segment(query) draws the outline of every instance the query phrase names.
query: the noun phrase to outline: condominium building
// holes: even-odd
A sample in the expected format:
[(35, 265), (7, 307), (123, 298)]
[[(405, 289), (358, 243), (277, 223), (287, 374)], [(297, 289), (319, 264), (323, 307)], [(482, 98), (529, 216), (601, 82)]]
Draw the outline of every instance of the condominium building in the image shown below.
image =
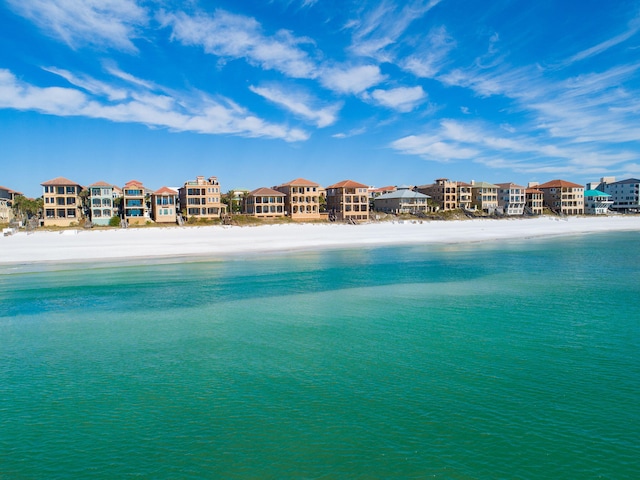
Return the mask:
[(477, 209), (489, 214), (493, 214), (498, 207), (498, 186), (485, 182), (479, 182), (471, 181), (471, 205)]
[(635, 212), (640, 212), (640, 179), (635, 178), (631, 178), (619, 181), (615, 181), (615, 177), (603, 177), (600, 182), (595, 188), (610, 195), (612, 202), (611, 209), (622, 213)]
[(89, 193), (89, 210), (91, 221), (94, 225), (104, 226), (109, 225), (109, 222), (112, 217), (118, 215), (118, 213), (114, 206), (114, 186), (103, 181), (100, 181), (93, 184), (88, 187)]
[(298, 178), (274, 187), (272, 189), (285, 194), (284, 202), (285, 208), (285, 212), (294, 220), (317, 220), (321, 218), (320, 207), (324, 191), (320, 185), (314, 182), (302, 178)]
[(269, 217), (281, 217), (285, 215), (285, 194), (276, 190), (270, 188), (262, 187), (249, 192), (246, 197), (244, 204), (244, 213), (252, 216), (264, 218)]
[(326, 187), (326, 205), (330, 219), (334, 218), (338, 221), (356, 222), (357, 221), (367, 221), (369, 218), (368, 186), (351, 180), (345, 180)]
[(530, 215), (540, 215), (543, 213), (544, 205), (544, 197), (542, 191), (534, 187), (528, 186), (525, 191), (525, 212)]
[(44, 215), (43, 226), (70, 226), (71, 224), (79, 221), (82, 215), (82, 205), (80, 194), (82, 190), (82, 186), (75, 182), (63, 177), (58, 177), (41, 184), (43, 188)]
[(147, 203), (147, 191), (141, 182), (134, 180), (130, 180), (122, 189), (123, 194), (122, 209), (124, 220), (130, 223), (136, 224), (143, 223), (150, 219), (149, 216), (149, 207)]
[(193, 217), (197, 219), (214, 219), (222, 217), (227, 211), (227, 206), (221, 201), (221, 189), (217, 177), (209, 177), (199, 176), (193, 181), (186, 181), (183, 187), (179, 188), (179, 203), (182, 214), (189, 218)]
[(178, 192), (175, 190), (165, 186), (151, 193), (151, 207), (153, 220), (158, 223), (177, 223), (177, 214)]
[(495, 185), (498, 187), (498, 209), (502, 209), (502, 213), (509, 216), (518, 215), (523, 215), (526, 202), (526, 193), (525, 195), (526, 188), (523, 186), (517, 185), (513, 183), (500, 183)]
[(563, 180), (556, 179), (534, 187), (543, 192), (544, 204), (554, 212), (559, 214), (568, 215), (580, 215), (584, 214), (584, 186)]

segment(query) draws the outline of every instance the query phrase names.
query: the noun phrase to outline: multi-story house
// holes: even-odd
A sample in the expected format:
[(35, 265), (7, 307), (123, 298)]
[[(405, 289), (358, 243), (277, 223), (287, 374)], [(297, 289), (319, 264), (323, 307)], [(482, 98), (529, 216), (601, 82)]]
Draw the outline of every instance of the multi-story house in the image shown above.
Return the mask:
[(525, 213), (532, 215), (540, 215), (543, 213), (544, 205), (544, 199), (543, 192), (536, 188), (529, 185), (525, 191)]
[(165, 186), (151, 193), (151, 207), (153, 220), (158, 223), (177, 223), (178, 196), (178, 192), (175, 190)]
[(179, 188), (179, 203), (182, 214), (189, 218), (193, 217), (197, 219), (212, 219), (221, 218), (227, 211), (227, 206), (222, 202), (220, 185), (216, 177), (205, 178), (204, 176), (197, 176), (195, 181), (186, 181), (183, 187)]
[(615, 177), (603, 177), (600, 182), (595, 188), (603, 192), (611, 195), (612, 204), (611, 209), (623, 213), (636, 212), (640, 212), (640, 179), (635, 178), (631, 178), (619, 181), (615, 181)]
[(345, 180), (326, 187), (326, 206), (329, 213), (330, 219), (335, 218), (335, 220), (351, 222), (362, 221), (367, 221), (369, 218), (368, 186), (351, 180)]
[(468, 183), (462, 182), (458, 181), (460, 182), (456, 182), (457, 186), (458, 204), (460, 209), (465, 210), (470, 210), (472, 207), (472, 185)]
[(269, 217), (281, 217), (285, 215), (285, 208), (284, 204), (286, 195), (283, 193), (270, 188), (263, 187), (254, 190), (248, 193), (245, 199), (244, 206), (244, 213), (252, 216), (264, 218)]
[(82, 215), (82, 203), (80, 195), (83, 187), (77, 183), (63, 177), (56, 178), (42, 183), (43, 189), (44, 216), (43, 223), (44, 226), (70, 226), (71, 224), (79, 221)]
[(554, 212), (563, 215), (580, 215), (584, 214), (584, 186), (563, 180), (557, 179), (545, 183), (540, 185), (535, 185), (535, 187), (543, 192), (544, 204)]
[(21, 193), (5, 187), (0, 186), (0, 223), (6, 223), (10, 221), (14, 218), (13, 211), (13, 202), (16, 196), (21, 195)]
[(384, 194), (374, 198), (374, 210), (395, 214), (406, 213), (426, 213), (429, 209), (428, 201), (430, 196), (414, 191), (407, 186), (399, 186), (396, 191)]
[(477, 209), (489, 214), (493, 214), (498, 208), (498, 188), (496, 185), (485, 182), (479, 182), (471, 181), (471, 205)]
[(440, 209), (446, 211), (460, 208), (458, 183), (445, 178), (439, 178), (432, 184), (422, 185), (415, 188), (416, 191), (422, 194), (427, 195), (437, 204)]
[(510, 216), (517, 215), (523, 215), (526, 202), (526, 193), (525, 195), (526, 188), (523, 186), (517, 185), (513, 183), (500, 183), (495, 185), (498, 187), (498, 208), (502, 210), (503, 214)]
[(285, 212), (294, 220), (317, 220), (321, 218), (320, 206), (323, 199), (324, 190), (316, 183), (302, 178), (298, 178), (289, 182), (273, 187), (274, 190), (285, 194)]
[(612, 196), (610, 194), (597, 190), (592, 189), (584, 191), (584, 214), (600, 215), (604, 215), (608, 213), (610, 208), (613, 204)]
[(109, 222), (112, 217), (118, 215), (117, 211), (114, 207), (114, 186), (103, 181), (100, 181), (93, 184), (88, 187), (89, 193), (89, 211), (91, 220), (93, 224), (101, 226), (109, 225)]
[(145, 222), (149, 219), (149, 210), (147, 202), (147, 191), (141, 182), (134, 180), (130, 180), (122, 189), (123, 194), (122, 207), (123, 218), (128, 223), (137, 224)]

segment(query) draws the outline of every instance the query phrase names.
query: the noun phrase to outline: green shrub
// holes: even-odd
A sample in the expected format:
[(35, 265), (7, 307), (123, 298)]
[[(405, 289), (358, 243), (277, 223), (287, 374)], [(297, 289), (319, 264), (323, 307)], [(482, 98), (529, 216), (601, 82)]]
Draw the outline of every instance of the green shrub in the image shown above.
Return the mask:
[(109, 226), (116, 227), (120, 226), (120, 218), (117, 216), (113, 216), (109, 221)]

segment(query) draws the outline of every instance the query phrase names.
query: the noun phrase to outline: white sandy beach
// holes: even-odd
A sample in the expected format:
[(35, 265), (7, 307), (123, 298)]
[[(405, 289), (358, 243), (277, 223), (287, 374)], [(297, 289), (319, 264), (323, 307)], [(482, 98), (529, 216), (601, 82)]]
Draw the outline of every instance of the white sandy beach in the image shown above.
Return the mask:
[(612, 216), (608, 217), (572, 217), (566, 218), (546, 217), (518, 219), (443, 221), (388, 222), (357, 225), (331, 224), (289, 224), (252, 227), (222, 226), (181, 227), (99, 230), (69, 230), (57, 232), (39, 231), (29, 234), (21, 232), (0, 239), (0, 265), (53, 262), (98, 261), (187, 256), (194, 257), (218, 257), (234, 254), (367, 246), (455, 243), (508, 239), (522, 239), (534, 237), (616, 231), (640, 231), (640, 216)]

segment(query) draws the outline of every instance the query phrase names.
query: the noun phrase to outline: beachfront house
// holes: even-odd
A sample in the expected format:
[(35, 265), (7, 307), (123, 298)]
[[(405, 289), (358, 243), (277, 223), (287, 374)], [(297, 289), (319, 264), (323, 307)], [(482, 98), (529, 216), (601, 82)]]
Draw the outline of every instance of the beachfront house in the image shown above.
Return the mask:
[(73, 181), (63, 177), (58, 177), (41, 184), (43, 188), (44, 217), (43, 222), (43, 226), (68, 226), (79, 221), (82, 215), (82, 202), (80, 196), (82, 190), (82, 186)]
[(485, 182), (476, 182), (472, 180), (470, 185), (471, 191), (471, 206), (488, 214), (492, 214), (498, 209), (498, 186)]
[(244, 213), (251, 216), (263, 218), (274, 217), (283, 217), (285, 214), (285, 194), (276, 190), (267, 187), (263, 187), (254, 190), (248, 193), (245, 199), (244, 206)]
[(529, 184), (525, 191), (525, 213), (532, 215), (540, 215), (543, 213), (544, 205), (544, 199), (542, 191), (530, 185)]
[(351, 223), (369, 220), (368, 186), (351, 180), (345, 180), (326, 187), (326, 206), (330, 220), (344, 221)]
[(89, 195), (89, 210), (91, 221), (94, 225), (103, 226), (108, 226), (111, 218), (118, 215), (118, 213), (114, 205), (114, 186), (103, 181), (100, 181), (93, 184), (88, 187)]
[(584, 214), (601, 215), (606, 215), (613, 204), (612, 196), (611, 195), (596, 189), (592, 189), (584, 191)]
[(0, 223), (7, 223), (14, 218), (13, 209), (13, 202), (16, 196), (21, 195), (21, 193), (13, 190), (6, 187), (0, 186)]
[(197, 176), (196, 180), (185, 182), (183, 187), (179, 188), (179, 204), (182, 215), (188, 218), (201, 219), (218, 219), (227, 213), (227, 206), (221, 201), (221, 188), (219, 183), (217, 177), (211, 177)]
[(149, 213), (149, 209), (147, 201), (147, 190), (142, 183), (136, 180), (131, 180), (122, 188), (123, 194), (122, 207), (123, 217), (126, 222), (132, 224), (140, 224), (150, 220)]
[(291, 219), (300, 221), (321, 219), (321, 214), (320, 210), (321, 204), (324, 200), (323, 195), (324, 191), (320, 185), (314, 182), (302, 178), (298, 178), (274, 187), (272, 189), (285, 195), (284, 202), (286, 214), (290, 216)]
[(429, 196), (433, 202), (437, 205), (440, 210), (446, 211), (460, 208), (460, 205), (458, 191), (458, 182), (451, 181), (446, 178), (437, 178), (433, 184), (426, 184), (415, 187), (416, 192)]
[(610, 209), (623, 213), (635, 212), (636, 213), (640, 212), (640, 179), (635, 178), (631, 178), (619, 181), (615, 181), (615, 177), (603, 177), (600, 182), (594, 188), (610, 195), (613, 203)]
[(411, 214), (426, 213), (429, 209), (428, 201), (430, 196), (412, 190), (407, 186), (399, 186), (396, 191), (387, 193), (374, 198), (374, 210), (386, 213), (398, 214), (407, 213)]
[(151, 193), (151, 212), (153, 220), (157, 223), (177, 223), (177, 216), (178, 192), (175, 190), (165, 186)]
[(580, 215), (584, 214), (584, 187), (580, 185), (560, 179), (556, 179), (540, 185), (533, 185), (543, 192), (544, 204), (555, 213), (563, 215)]
[(498, 187), (498, 209), (501, 209), (503, 214), (508, 216), (523, 215), (526, 202), (526, 187), (511, 183), (500, 183), (495, 185)]

